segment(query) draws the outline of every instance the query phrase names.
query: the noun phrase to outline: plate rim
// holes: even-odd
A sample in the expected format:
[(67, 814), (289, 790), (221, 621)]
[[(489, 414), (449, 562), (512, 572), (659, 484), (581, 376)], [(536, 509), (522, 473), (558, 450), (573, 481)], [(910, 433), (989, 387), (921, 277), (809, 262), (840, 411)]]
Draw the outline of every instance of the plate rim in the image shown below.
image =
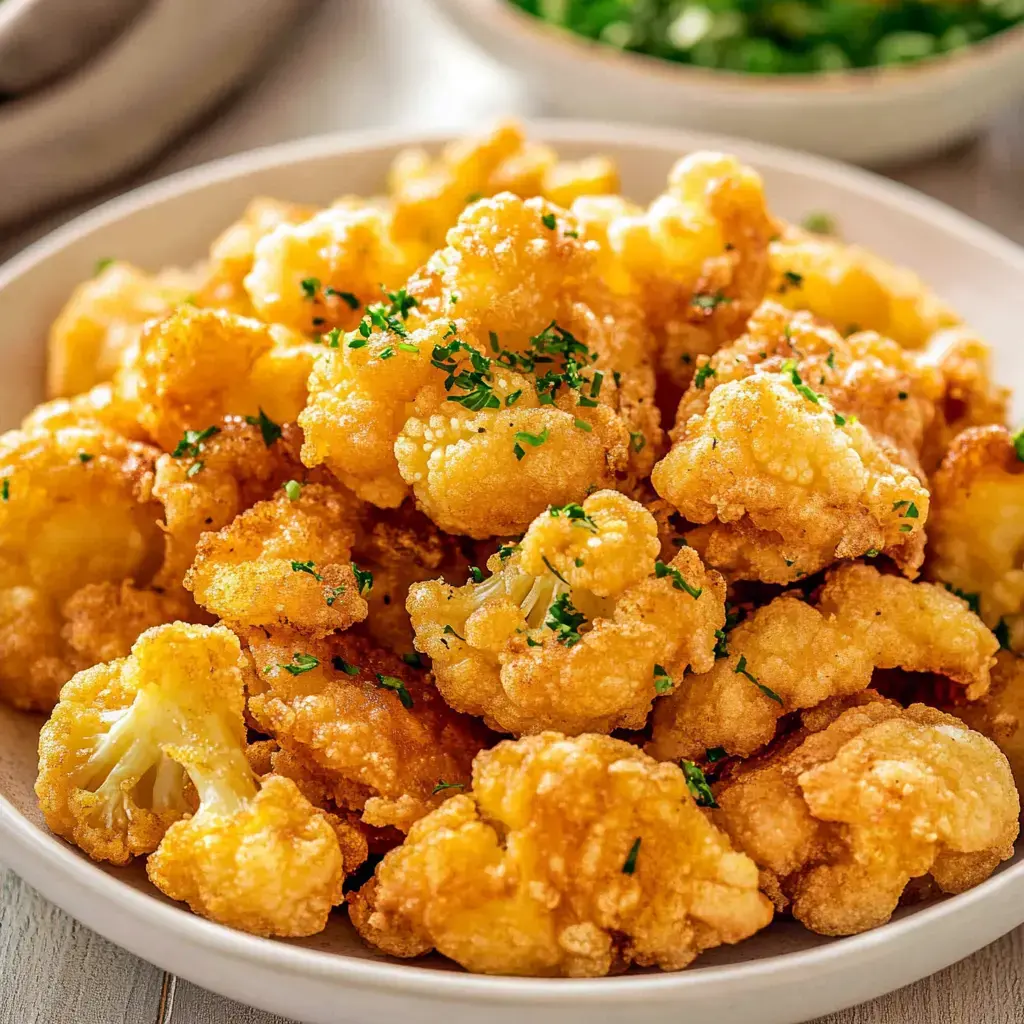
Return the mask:
[[(234, 931), (128, 885), (25, 817), (0, 793), (0, 851), (13, 869), (59, 906), (66, 902), (48, 895), (60, 886), (50, 882), (50, 872), (116, 907), (142, 929), (163, 928), (193, 950), (226, 956), (241, 963), (271, 965), (294, 976), (355, 984), (367, 990), (387, 985), (409, 995), (527, 1003), (572, 1004), (574, 1009), (642, 996), (660, 1001), (711, 988), (791, 985), (810, 972), (833, 973), (870, 958), (950, 918), (962, 916), (1014, 889), (1024, 893), (1024, 860), (1009, 866), (969, 891), (942, 900), (873, 930), (808, 948), (731, 964), (664, 973), (581, 979), (486, 976), (325, 952)], [(611, 143), (684, 152), (699, 148), (723, 149), (757, 165), (814, 177), (887, 206), (910, 212), (1010, 265), (1024, 283), (1024, 248), (941, 202), (865, 170), (801, 152), (740, 139), (683, 130), (559, 119), (525, 119), (526, 132), (551, 144), (587, 142), (597, 148)], [(0, 290), (83, 237), (146, 207), (180, 198), (202, 187), (252, 173), (342, 154), (353, 155), (401, 145), (435, 146), (461, 135), (453, 130), (373, 129), (355, 132), (338, 132), (261, 147), (188, 168), (115, 197), (78, 216), (34, 242), (0, 266)], [(83, 916), (83, 922), (102, 933), (104, 928)], [(1019, 921), (1024, 922), (1024, 901), (1020, 901)]]

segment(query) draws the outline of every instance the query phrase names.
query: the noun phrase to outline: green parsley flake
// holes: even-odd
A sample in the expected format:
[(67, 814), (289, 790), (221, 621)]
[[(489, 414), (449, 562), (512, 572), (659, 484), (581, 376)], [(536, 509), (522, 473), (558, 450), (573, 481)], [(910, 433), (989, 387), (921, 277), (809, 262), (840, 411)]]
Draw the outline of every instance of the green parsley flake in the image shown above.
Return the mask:
[(704, 773), (699, 766), (689, 760), (682, 760), (680, 763), (688, 789), (698, 806), (714, 809), (718, 806)]
[(835, 355), (834, 350), (830, 348), (828, 356), (826, 360), (826, 365), (831, 369), (835, 369), (835, 364), (834, 359)]
[(516, 457), (520, 462), (526, 453), (520, 444), (525, 444), (536, 449), (548, 440), (549, 434), (548, 428), (544, 428), (540, 434), (533, 434), (526, 431), (519, 431), (514, 435), (517, 442), (513, 449)]
[(447, 782), (443, 780), (439, 780), (432, 790), (430, 795), (435, 795), (441, 792), (451, 789), (465, 789), (465, 783), (457, 783)]
[(839, 427), (844, 426), (847, 422), (846, 418), (838, 413), (834, 413), (834, 421), (835, 425)]
[(897, 511), (901, 509), (905, 509), (901, 514), (901, 518), (905, 518), (914, 519), (919, 518), (919, 511), (915, 503), (909, 500), (902, 500), (893, 503), (893, 510)]
[(342, 672), (350, 676), (358, 676), (361, 671), (360, 667), (348, 662), (340, 656), (334, 656), (332, 659), (332, 665), (335, 670)]
[(519, 400), (522, 395), (522, 389), (518, 389), (505, 397), (505, 407), (507, 408), (512, 406)]
[(5, 478), (0, 485), (0, 500), (7, 502), (10, 496), (10, 480)]
[(404, 652), (401, 656), (402, 661), (409, 666), (415, 669), (425, 669), (426, 665), (418, 652)]
[(691, 299), (690, 306), (707, 311), (712, 311), (720, 305), (733, 302), (732, 298), (726, 296), (720, 291), (714, 294), (708, 293), (697, 293)]
[(303, 279), (299, 284), (303, 293), (303, 298), (310, 301), (314, 300), (320, 289), (321, 283), (319, 279), (312, 277)]
[(695, 588), (686, 581), (679, 570), (664, 563), (659, 560), (655, 562), (655, 577), (659, 579), (667, 577), (672, 579), (673, 588), (685, 592), (695, 599), (698, 599), (702, 593), (702, 588)]
[(699, 389), (704, 389), (706, 380), (710, 377), (716, 374), (716, 370), (711, 367), (708, 362), (698, 368), (693, 381), (695, 387)]
[(1024, 428), (1020, 428), (1012, 437), (1011, 440), (1015, 450), (1018, 460), (1024, 462)]
[(218, 426), (210, 426), (201, 431), (185, 430), (183, 436), (171, 453), (174, 458), (186, 456), (194, 458), (198, 456), (206, 440), (221, 432)]
[(77, 457), (80, 462), (84, 464), (89, 462), (93, 460), (95, 456), (93, 454), (85, 452), (79, 452)]
[(484, 576), (483, 570), (476, 566), (469, 566), (469, 573), (475, 584), (483, 582)]
[(781, 371), (784, 374), (788, 374), (796, 390), (805, 398), (815, 404), (821, 404), (821, 396), (817, 394), (814, 390), (804, 383), (797, 369), (795, 360), (788, 359), (782, 364)]
[(901, 401), (905, 401), (909, 397), (908, 392), (904, 391), (898, 391), (898, 399)]
[(705, 752), (705, 757), (709, 763), (714, 764), (728, 756), (724, 747), (718, 746), (720, 747), (708, 748)]
[(282, 428), (268, 417), (261, 407), (257, 417), (249, 416), (245, 416), (245, 421), (249, 424), (259, 427), (264, 444), (268, 448), (272, 446), (282, 435)]
[(327, 334), (323, 336), (324, 343), (330, 348), (338, 348), (340, 344), (341, 333), (341, 329), (337, 327), (333, 327)]
[(345, 593), (346, 588), (344, 584), (330, 588), (330, 589), (326, 598), (326, 603), (328, 607), (332, 607), (340, 596)]
[(108, 258), (102, 258), (96, 261), (94, 269), (94, 276), (97, 276), (114, 263), (117, 261), (113, 258), (106, 257)]
[(747, 669), (747, 664), (745, 656), (741, 655), (736, 667), (733, 673), (743, 675), (757, 686), (761, 692), (777, 703), (782, 706), (783, 702), (779, 695), (763, 684)]
[(283, 489), (289, 501), (295, 501), (301, 496), (302, 484), (295, 480), (288, 480), (283, 485)]
[(835, 219), (830, 215), (824, 212), (817, 211), (808, 213), (804, 218), (802, 222), (802, 227), (807, 231), (816, 234), (828, 236), (833, 236), (837, 234), (837, 227)]
[(312, 561), (298, 561), (292, 560), (290, 564), (293, 572), (299, 572), (307, 574), (311, 576), (318, 582), (322, 582), (322, 576), (315, 571), (315, 563)]
[(514, 553), (519, 550), (519, 544), (501, 544), (498, 549), (498, 554), (501, 561), (504, 562)]
[(576, 525), (584, 527), (594, 533), (598, 533), (598, 527), (596, 523), (586, 512), (582, 505), (575, 503), (570, 503), (563, 506), (549, 506), (549, 515), (554, 518), (566, 518)]
[(554, 213), (548, 213), (543, 215), (541, 219), (544, 226), (550, 230), (554, 230), (556, 226), (556, 217)]
[(1010, 636), (1009, 627), (1005, 619), (1001, 618), (993, 631), (995, 636), (999, 643), (1000, 649), (1008, 651), (1012, 649), (1010, 641)]
[(630, 446), (635, 453), (639, 453), (646, 447), (647, 439), (643, 432), (639, 431), (630, 432)]
[(879, 549), (875, 548), (869, 548), (865, 553), (865, 557), (872, 558), (877, 557), (881, 553)]
[(404, 681), (397, 677), (383, 674), (377, 672), (376, 677), (379, 686), (394, 691), (399, 698), (403, 706), (408, 709), (412, 708), (414, 704), (413, 699), (406, 687)]
[(663, 695), (672, 691), (673, 686), (673, 682), (670, 676), (663, 666), (659, 664), (655, 664), (653, 669), (654, 677), (654, 684), (655, 692), (659, 695)]
[(630, 848), (624, 862), (621, 870), (623, 874), (631, 875), (635, 873), (639, 850), (641, 845), (642, 837), (637, 837)]
[(446, 624), (442, 631), (443, 635), (453, 635), (461, 641), (466, 642), (464, 637), (455, 630), (450, 624)]
[(546, 556), (542, 555), (542, 560), (552, 574), (564, 584), (568, 586), (568, 582), (553, 566)]
[(353, 561), (352, 569), (357, 582), (359, 594), (363, 595), (372, 590), (374, 579), (372, 571), (360, 569)]
[(204, 467), (205, 463), (201, 460), (197, 460), (192, 463), (186, 471), (186, 478), (190, 479), (197, 475)]
[(361, 303), (358, 297), (351, 292), (339, 291), (329, 286), (323, 290), (326, 296), (334, 296), (340, 299), (353, 311), (361, 308)]
[(586, 622), (585, 615), (577, 610), (573, 605), (568, 593), (562, 593), (549, 608), (545, 626), (556, 634), (556, 641), (567, 647), (572, 647), (582, 639), (578, 628)]
[(293, 676), (297, 676), (307, 672), (319, 666), (319, 660), (315, 657), (306, 653), (294, 652), (292, 664), (279, 664), (278, 667), (283, 669)]

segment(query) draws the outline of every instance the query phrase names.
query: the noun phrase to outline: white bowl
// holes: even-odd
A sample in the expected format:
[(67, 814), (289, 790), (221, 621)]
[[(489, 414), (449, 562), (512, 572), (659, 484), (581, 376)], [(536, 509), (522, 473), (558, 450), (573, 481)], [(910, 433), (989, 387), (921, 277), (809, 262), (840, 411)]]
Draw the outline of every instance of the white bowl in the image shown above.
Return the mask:
[[(1020, 855), (980, 886), (958, 897), (902, 910), (888, 926), (852, 938), (826, 941), (783, 919), (742, 945), (711, 951), (685, 972), (589, 980), (514, 979), (467, 975), (439, 958), (413, 964), (390, 961), (362, 947), (341, 913), (322, 935), (302, 941), (270, 941), (234, 932), (192, 915), (150, 888), (140, 865), (128, 870), (97, 866), (45, 830), (32, 793), (38, 721), (0, 706), (0, 857), (47, 897), (110, 940), (207, 988), (278, 1013), (321, 1024), (444, 1020), (445, 1024), (511, 1024), (529, 1017), (537, 1024), (657, 1024), (679, 1020), (781, 1024), (817, 1016), (902, 986), (965, 956), (1024, 921), (1024, 862)], [(438, 136), (362, 134), (289, 143), (193, 169), (102, 206), (26, 250), (0, 270), (1, 427), (12, 427), (42, 394), (45, 331), (69, 291), (103, 257), (120, 257), (150, 268), (201, 257), (211, 237), (237, 216), (249, 198), (262, 193), (316, 204), (344, 193), (377, 191), (391, 157), (404, 145), (439, 143)], [(647, 129), (551, 122), (535, 125), (532, 135), (555, 144), (568, 158), (601, 151), (619, 161), (626, 192), (641, 201), (657, 193), (672, 162), (683, 152), (709, 147), (730, 149), (762, 170), (775, 210), (796, 220), (809, 210), (828, 210), (854, 239), (919, 270), (995, 344), (1001, 378), (1024, 392), (1024, 352), (1019, 344), (1019, 324), (1024, 321), (1024, 251), (964, 217), (901, 186), (820, 160), (742, 142)]]
[(973, 133), (1003, 105), (1024, 94), (1024, 24), (954, 54), (913, 65), (810, 75), (764, 76), (702, 68), (623, 51), (578, 36), (515, 8), (506, 0), (434, 0), (439, 8), (478, 45), (521, 75), (525, 84), (548, 110), (559, 115), (658, 124), (744, 137), (874, 166), (934, 152)]

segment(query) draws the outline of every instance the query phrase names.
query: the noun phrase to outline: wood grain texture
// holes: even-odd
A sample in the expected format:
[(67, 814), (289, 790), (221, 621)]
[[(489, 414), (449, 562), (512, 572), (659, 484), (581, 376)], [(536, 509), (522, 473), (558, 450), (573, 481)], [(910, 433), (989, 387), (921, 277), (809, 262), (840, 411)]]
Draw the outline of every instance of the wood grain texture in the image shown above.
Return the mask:
[(44, 900), (12, 872), (2, 869), (0, 873), (0, 1024), (156, 1024), (164, 972), (105, 941)]

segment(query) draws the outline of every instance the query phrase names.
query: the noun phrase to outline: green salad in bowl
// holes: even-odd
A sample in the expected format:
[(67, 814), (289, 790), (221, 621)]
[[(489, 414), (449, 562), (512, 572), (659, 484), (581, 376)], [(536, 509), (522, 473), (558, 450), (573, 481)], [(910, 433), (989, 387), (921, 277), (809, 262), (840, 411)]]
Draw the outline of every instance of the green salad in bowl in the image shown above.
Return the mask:
[(907, 64), (962, 49), (1024, 21), (1024, 0), (772, 0), (507, 0), (515, 6), (551, 24), (615, 48), (698, 66), (765, 75), (841, 71), (846, 69)]

